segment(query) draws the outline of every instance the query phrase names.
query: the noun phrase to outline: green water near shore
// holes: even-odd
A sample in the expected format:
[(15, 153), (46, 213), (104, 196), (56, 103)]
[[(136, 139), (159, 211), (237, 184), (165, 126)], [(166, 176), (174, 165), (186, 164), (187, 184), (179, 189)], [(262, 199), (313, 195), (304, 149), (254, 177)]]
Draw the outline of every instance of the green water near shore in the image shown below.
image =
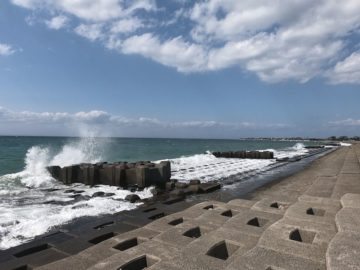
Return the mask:
[[(54, 137), (0, 137), (0, 175), (22, 171), (25, 165), (25, 157), (28, 150), (32, 147), (37, 146), (48, 149), (50, 155), (54, 155), (62, 151), (69, 151), (64, 156), (72, 156), (71, 151), (76, 152), (78, 148), (86, 154), (97, 156), (99, 160), (114, 161), (126, 160), (126, 161), (170, 159), (182, 156), (189, 156), (203, 153), (207, 151), (223, 151), (246, 150), (273, 149), (281, 149), (294, 146), (298, 141), (247, 140), (181, 139), (114, 138), (86, 138)], [(300, 142), (306, 144), (314, 144), (314, 142)]]

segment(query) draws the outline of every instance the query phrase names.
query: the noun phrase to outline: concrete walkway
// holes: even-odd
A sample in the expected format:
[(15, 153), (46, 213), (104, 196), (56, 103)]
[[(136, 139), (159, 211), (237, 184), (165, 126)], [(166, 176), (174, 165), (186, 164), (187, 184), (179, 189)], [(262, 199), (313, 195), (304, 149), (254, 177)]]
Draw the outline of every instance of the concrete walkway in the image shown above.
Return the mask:
[(40, 270), (73, 269), (121, 269), (128, 270), (145, 269), (180, 270), (203, 269), (215, 270), (224, 269), (231, 270), (242, 269), (281, 270), (360, 269), (360, 144), (349, 147), (344, 147), (314, 162), (309, 168), (274, 185), (264, 188), (253, 193), (250, 200), (235, 199), (226, 203), (215, 201), (202, 202), (183, 211), (163, 217), (141, 228), (105, 240), (73, 256), (36, 268)]

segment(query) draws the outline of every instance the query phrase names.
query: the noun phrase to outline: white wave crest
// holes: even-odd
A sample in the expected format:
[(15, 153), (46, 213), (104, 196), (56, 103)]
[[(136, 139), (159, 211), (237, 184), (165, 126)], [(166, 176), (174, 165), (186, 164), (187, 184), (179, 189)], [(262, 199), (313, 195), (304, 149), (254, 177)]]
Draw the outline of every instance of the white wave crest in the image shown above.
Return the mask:
[(46, 168), (46, 167), (51, 165), (66, 166), (82, 163), (95, 163), (100, 161), (104, 158), (101, 152), (102, 146), (93, 138), (83, 138), (78, 141), (64, 145), (59, 152), (52, 154), (51, 149), (47, 147), (35, 146), (31, 147), (27, 152), (25, 158), (25, 166), (24, 170), (18, 173), (10, 174), (0, 177), (0, 182), (2, 178), (13, 179), (19, 179), (22, 184), (26, 186), (35, 188), (40, 187), (47, 187), (55, 185), (55, 180), (51, 177)]
[(170, 159), (172, 171), (172, 178), (180, 181), (187, 182), (193, 179), (198, 179), (204, 182), (215, 180), (217, 180), (241, 173), (248, 173), (257, 171), (258, 172), (276, 161), (272, 160), (239, 159), (233, 158), (217, 158), (208, 151), (204, 154), (199, 154), (191, 156), (186, 156), (174, 159)]

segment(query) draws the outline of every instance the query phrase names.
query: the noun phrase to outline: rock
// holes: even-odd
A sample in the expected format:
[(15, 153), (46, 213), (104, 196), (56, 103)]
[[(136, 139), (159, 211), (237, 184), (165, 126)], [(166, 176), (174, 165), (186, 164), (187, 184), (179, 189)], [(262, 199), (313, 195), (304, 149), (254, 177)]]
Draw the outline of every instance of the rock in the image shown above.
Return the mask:
[(189, 187), (187, 189), (191, 191), (196, 194), (197, 192), (198, 194), (200, 189), (199, 186), (200, 185), (194, 184), (193, 185), (189, 185)]
[(71, 207), (71, 209), (76, 209), (87, 208), (90, 206), (87, 204), (81, 204)]
[(289, 161), (289, 158), (287, 157), (283, 157), (285, 158), (276, 158), (276, 161), (279, 162), (285, 162)]
[(109, 197), (115, 195), (115, 193), (106, 193), (105, 192), (104, 197)]
[(199, 180), (190, 180), (189, 185), (197, 185), (201, 184), (201, 181)]
[(175, 183), (170, 181), (171, 182), (167, 182), (165, 185), (165, 189), (168, 191), (170, 191), (174, 189), (175, 187)]
[(70, 189), (69, 190), (65, 190), (64, 193), (73, 193), (77, 190)]
[(138, 195), (134, 194), (130, 194), (126, 196), (125, 199), (127, 201), (132, 202), (130, 203), (134, 203), (139, 200), (140, 200), (140, 197)]
[(186, 196), (191, 195), (195, 193), (198, 193), (196, 192), (198, 191), (194, 192), (194, 189), (190, 188), (190, 186), (187, 188), (183, 189), (185, 197)]
[(155, 188), (151, 190), (151, 193), (155, 196), (157, 196), (162, 194), (165, 192), (163, 190), (156, 188)]
[(176, 182), (175, 185), (176, 189), (177, 188), (183, 189), (188, 187), (188, 184), (186, 183), (180, 182)]
[(93, 199), (95, 197), (102, 197), (106, 194), (105, 193), (100, 191), (101, 192), (96, 192), (92, 195)]
[(169, 193), (171, 196), (184, 197), (185, 195), (184, 191), (180, 189), (176, 189), (174, 190)]
[(61, 189), (55, 188), (49, 188), (47, 189), (42, 189), (42, 191), (51, 192), (59, 191)]
[(71, 198), (75, 199), (80, 197), (83, 195), (77, 194), (73, 194), (75, 195), (70, 195), (69, 198)]

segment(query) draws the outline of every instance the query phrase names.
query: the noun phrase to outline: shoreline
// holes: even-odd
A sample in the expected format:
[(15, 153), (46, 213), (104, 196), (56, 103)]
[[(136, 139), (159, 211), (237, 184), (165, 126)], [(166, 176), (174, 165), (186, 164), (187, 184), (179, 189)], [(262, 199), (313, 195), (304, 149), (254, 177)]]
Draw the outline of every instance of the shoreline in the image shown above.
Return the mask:
[[(92, 246), (91, 240), (104, 234), (105, 231), (112, 231), (116, 230), (116, 234), (122, 233), (140, 228), (154, 220), (166, 215), (170, 215), (183, 210), (197, 203), (209, 200), (217, 200), (225, 202), (235, 198), (245, 198), (263, 186), (268, 187), (282, 181), (285, 178), (304, 170), (310, 164), (315, 160), (320, 159), (334, 151), (330, 149), (322, 152), (314, 152), (299, 161), (280, 164), (262, 174), (251, 177), (245, 181), (241, 181), (234, 179), (228, 179), (222, 189), (211, 193), (199, 195), (193, 195), (183, 200), (180, 198), (175, 198), (165, 203), (155, 196), (143, 205), (134, 210), (125, 211), (111, 215), (106, 215), (94, 217), (85, 217), (51, 231), (44, 235), (37, 237), (33, 240), (25, 244), (2, 251), (3, 255), (0, 256), (0, 263), (1, 269), (14, 269), (7, 265), (21, 265), (26, 262), (25, 258), (32, 255), (21, 256), (19, 260), (14, 254), (40, 246), (44, 243), (50, 243), (50, 245), (60, 252), (53, 254), (46, 260), (40, 258), (40, 264), (49, 263), (54, 260), (58, 260), (65, 256), (73, 255), (83, 250)], [(228, 181), (234, 182), (233, 187), (227, 184)], [(34, 257), (39, 257), (35, 252)]]

